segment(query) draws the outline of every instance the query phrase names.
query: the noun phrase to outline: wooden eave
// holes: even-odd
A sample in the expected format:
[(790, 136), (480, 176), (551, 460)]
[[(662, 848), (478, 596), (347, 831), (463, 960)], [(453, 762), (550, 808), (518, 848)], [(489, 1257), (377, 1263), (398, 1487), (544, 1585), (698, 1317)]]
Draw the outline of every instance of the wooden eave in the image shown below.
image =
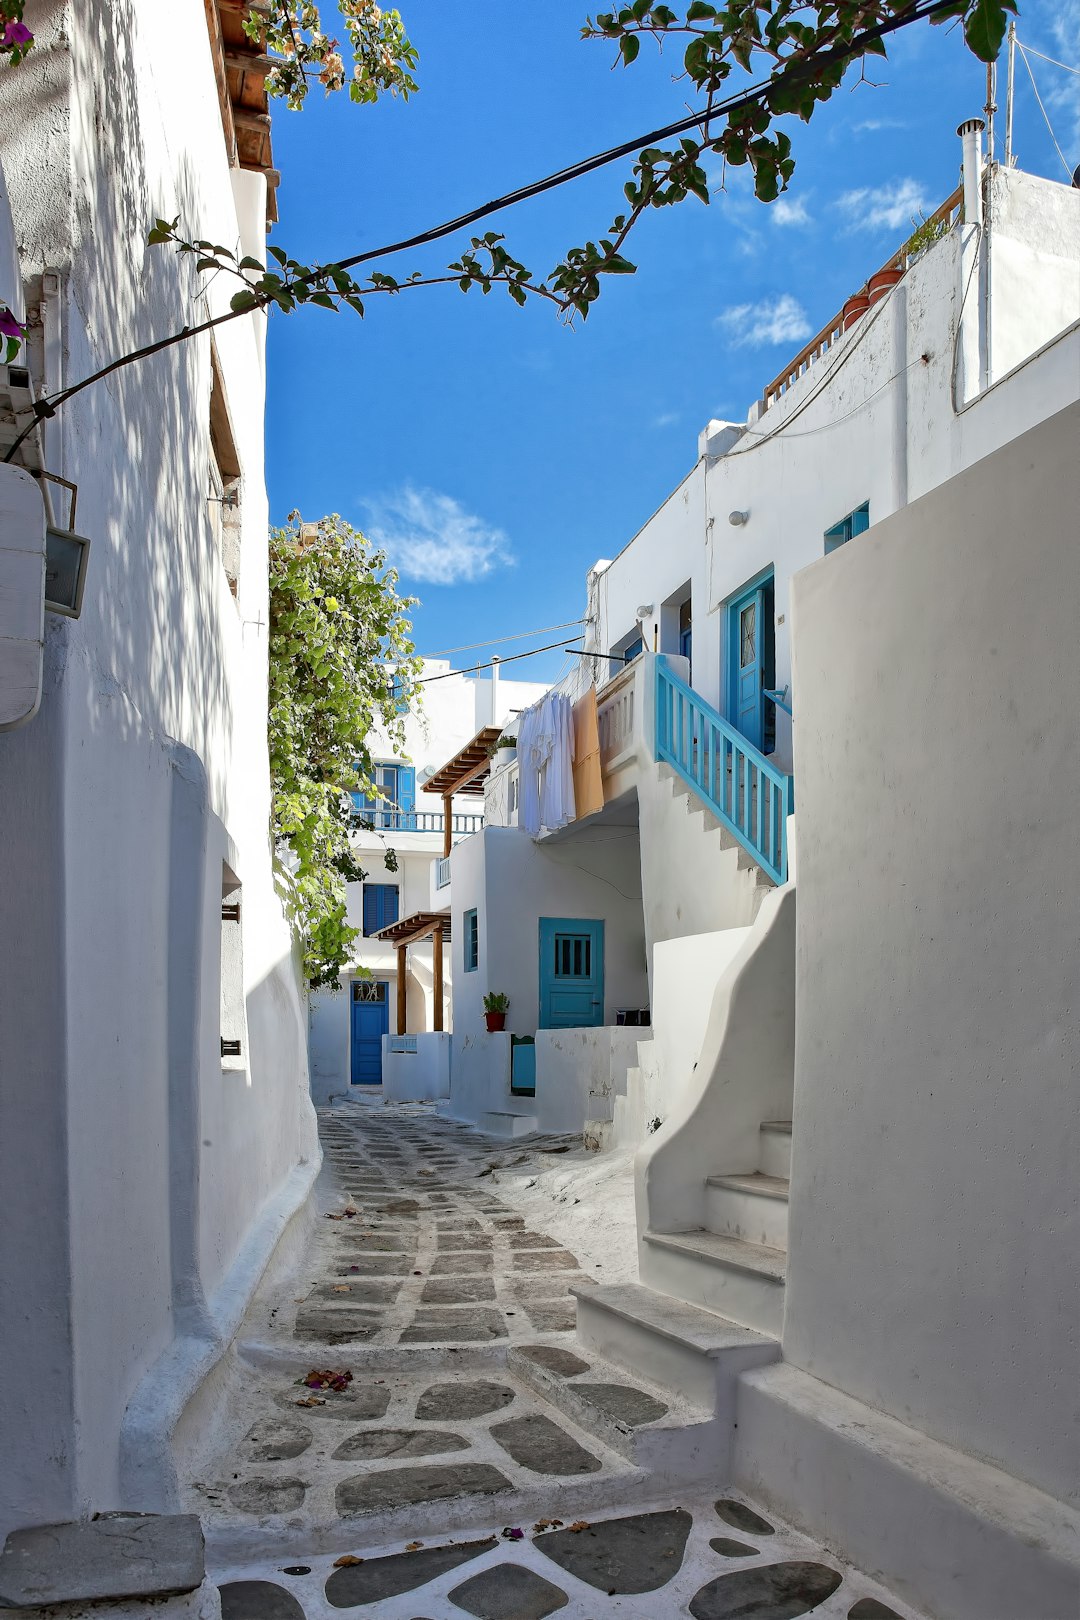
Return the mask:
[(461, 794), (481, 796), (493, 765), (492, 754), (495, 745), (502, 733), (502, 727), (488, 726), (483, 728), (446, 763), (435, 772), (423, 786), (423, 791), (445, 797)]
[(451, 935), (451, 917), (449, 912), (417, 911), (377, 932), (373, 938), (401, 947), (418, 943), (432, 934), (441, 925), (444, 942), (449, 942)]
[(276, 63), (265, 52), (265, 36), (257, 43), (247, 37), (242, 26), (246, 15), (266, 15), (266, 0), (204, 0), (219, 102), (229, 164), (263, 173), (267, 181), (267, 227), (278, 219), (277, 188), (281, 178), (273, 163), (269, 101), (265, 80)]

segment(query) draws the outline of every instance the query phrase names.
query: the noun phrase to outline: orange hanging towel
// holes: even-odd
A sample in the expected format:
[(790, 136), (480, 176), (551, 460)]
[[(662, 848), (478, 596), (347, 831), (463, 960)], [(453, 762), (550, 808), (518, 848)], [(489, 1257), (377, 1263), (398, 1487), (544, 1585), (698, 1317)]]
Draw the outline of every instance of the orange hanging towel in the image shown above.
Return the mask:
[(594, 685), (573, 706), (574, 739), (573, 776), (577, 820), (603, 809), (604, 804), (597, 708), (596, 690)]

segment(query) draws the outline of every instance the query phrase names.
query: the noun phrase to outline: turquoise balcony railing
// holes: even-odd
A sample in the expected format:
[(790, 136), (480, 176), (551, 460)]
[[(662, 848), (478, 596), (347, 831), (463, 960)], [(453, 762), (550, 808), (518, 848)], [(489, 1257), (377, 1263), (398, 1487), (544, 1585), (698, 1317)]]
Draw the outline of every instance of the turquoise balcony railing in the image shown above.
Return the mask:
[(657, 759), (670, 764), (777, 885), (787, 880), (787, 817), (793, 807), (793, 778), (780, 770), (668, 668), (663, 657), (656, 658), (655, 750)]

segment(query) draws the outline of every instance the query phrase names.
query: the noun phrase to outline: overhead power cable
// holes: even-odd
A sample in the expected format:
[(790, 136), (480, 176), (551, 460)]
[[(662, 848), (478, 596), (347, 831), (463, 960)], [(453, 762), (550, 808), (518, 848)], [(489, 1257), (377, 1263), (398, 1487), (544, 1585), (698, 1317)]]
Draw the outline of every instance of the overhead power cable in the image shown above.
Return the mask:
[(525, 639), (536, 634), (550, 633), (566, 628), (571, 628), (587, 622), (583, 617), (576, 620), (523, 632), (514, 633), (501, 637), (422, 655), (429, 658), (448, 656), (455, 653), (499, 645), (518, 639)]
[[(566, 167), (553, 174), (472, 209), (440, 225), (407, 238), (340, 259), (328, 261), (343, 271), (442, 239), (494, 213), (554, 189), (673, 136), (701, 128), (705, 145), (708, 140), (708, 126), (716, 119), (755, 106), (778, 83), (797, 83), (801, 76), (810, 76), (823, 66), (858, 59), (870, 45), (903, 28), (952, 9), (956, 0), (917, 2), (887, 21), (854, 35), (852, 39), (785, 68), (747, 90)], [(249, 313), (230, 310), (138, 348), (52, 395), (36, 402), (34, 417), (3, 455), (3, 462), (9, 462), (43, 416), (52, 416), (56, 409), (87, 387), (126, 366)]]
[[(476, 673), (494, 667), (491, 661), (463, 670), (452, 670), (436, 676), (422, 677), (411, 684), (417, 685), (430, 684), (434, 682)], [(573, 641), (564, 641), (543, 646), (529, 651), (508, 656), (507, 658), (494, 660), (500, 667), (505, 663), (532, 657), (548, 651), (573, 647)], [(582, 639), (579, 635), (574, 641)]]
[(551, 190), (672, 137), (710, 124), (716, 119), (754, 106), (778, 82), (798, 82), (800, 67), (810, 75), (823, 66), (854, 59), (865, 53), (866, 47), (900, 29), (950, 9), (955, 0), (932, 0), (915, 4), (889, 20), (862, 31), (848, 41), (785, 69), (748, 89), (649, 132), (637, 136), (472, 209), (440, 225), (407, 238), (332, 262), (342, 269), (350, 269), (376, 258), (383, 258), (442, 239), (492, 214)]
[(1028, 73), (1037, 102), (1047, 127), (1052, 142), (1067, 175), (1072, 178), (1072, 169), (1057, 140), (1051, 121), (1039, 92), (1027, 50), (1018, 38), (1016, 43)]

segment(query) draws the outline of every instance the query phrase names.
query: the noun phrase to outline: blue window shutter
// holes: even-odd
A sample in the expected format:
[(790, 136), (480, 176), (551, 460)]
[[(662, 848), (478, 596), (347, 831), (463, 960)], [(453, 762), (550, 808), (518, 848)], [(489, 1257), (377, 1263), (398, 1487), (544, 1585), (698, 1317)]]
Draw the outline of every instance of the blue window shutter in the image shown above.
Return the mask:
[(465, 971), (475, 971), (478, 966), (478, 919), (476, 909), (471, 909), (464, 913), (463, 922), (464, 926), (463, 935), (463, 958)]
[(389, 885), (365, 883), (363, 895), (363, 934), (368, 937), (375, 935), (382, 929), (399, 920), (399, 890), (397, 885)]
[(416, 798), (416, 772), (413, 766), (399, 765), (397, 772), (397, 798), (402, 817), (401, 825), (404, 830), (415, 830), (416, 824), (415, 812)]
[(867, 531), (869, 525), (869, 503), (865, 503), (853, 512), (850, 519), (852, 537)]

